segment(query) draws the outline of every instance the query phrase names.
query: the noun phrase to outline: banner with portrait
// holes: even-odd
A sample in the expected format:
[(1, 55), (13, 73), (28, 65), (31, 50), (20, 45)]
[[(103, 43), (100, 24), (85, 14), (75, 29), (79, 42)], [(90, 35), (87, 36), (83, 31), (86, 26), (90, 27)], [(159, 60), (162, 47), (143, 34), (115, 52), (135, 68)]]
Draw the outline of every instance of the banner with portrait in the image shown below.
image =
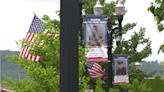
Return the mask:
[(87, 61), (88, 62), (108, 62), (108, 54), (107, 50), (108, 52), (107, 41), (107, 15), (84, 15), (84, 36), (85, 46), (86, 44), (89, 48), (89, 52), (86, 53)]
[(114, 61), (114, 85), (119, 85), (121, 83), (129, 84), (129, 60), (128, 56), (130, 55), (114, 55), (114, 59), (113, 57)]

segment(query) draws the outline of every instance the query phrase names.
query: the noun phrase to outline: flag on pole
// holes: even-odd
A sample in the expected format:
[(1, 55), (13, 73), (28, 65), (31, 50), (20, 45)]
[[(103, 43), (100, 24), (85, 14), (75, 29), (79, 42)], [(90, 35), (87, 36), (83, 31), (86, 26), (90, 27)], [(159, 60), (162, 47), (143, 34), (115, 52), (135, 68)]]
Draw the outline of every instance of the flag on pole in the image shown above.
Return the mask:
[[(34, 17), (31, 24), (29, 29), (25, 38), (25, 41), (29, 42), (31, 45), (33, 41), (34, 42), (35, 42), (34, 37), (36, 34), (37, 33), (40, 31), (44, 31), (45, 29), (42, 24), (43, 23), (41, 19), (39, 19), (34, 13)], [(19, 52), (19, 56), (22, 56), (22, 58), (26, 57), (27, 60), (30, 60), (40, 62), (41, 58), (41, 56), (35, 56), (34, 53), (32, 54), (29, 53), (30, 48), (31, 48), (33, 47), (29, 47), (25, 46), (25, 43), (21, 49), (20, 54)]]
[(87, 68), (90, 75), (92, 79), (97, 79), (98, 78), (98, 74), (100, 74), (101, 78), (102, 76), (104, 80), (106, 80), (107, 76), (107, 75), (104, 71), (103, 69), (98, 63), (94, 62), (87, 62)]

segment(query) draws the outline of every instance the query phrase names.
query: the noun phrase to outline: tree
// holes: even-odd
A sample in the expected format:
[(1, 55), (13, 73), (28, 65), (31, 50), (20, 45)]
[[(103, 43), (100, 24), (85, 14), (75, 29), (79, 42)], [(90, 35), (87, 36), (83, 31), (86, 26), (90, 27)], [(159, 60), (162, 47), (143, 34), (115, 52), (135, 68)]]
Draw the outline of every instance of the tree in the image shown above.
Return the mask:
[[(129, 70), (129, 74), (130, 84), (136, 77), (139, 81), (143, 81), (141, 80), (144, 79), (144, 77), (152, 76), (155, 72), (148, 74), (146, 74), (146, 71), (138, 71), (133, 63), (137, 61), (140, 62), (144, 62), (143, 59), (149, 56), (152, 52), (151, 46), (151, 42), (149, 38), (144, 38), (146, 29), (141, 27), (138, 33), (135, 33), (135, 36), (132, 38), (128, 40), (123, 39), (123, 40), (118, 47), (115, 47), (113, 51), (113, 54), (128, 54), (130, 55), (129, 60), (129, 65), (130, 63)], [(100, 0), (102, 6), (104, 6), (104, 10), (103, 15), (109, 15), (107, 16), (111, 18), (111, 21), (113, 26), (117, 26), (118, 24), (116, 16), (113, 16), (115, 12), (115, 6), (118, 2), (118, 0), (116, 1), (111, 1), (110, 3), (106, 3), (105, 0)], [(85, 4), (83, 6), (84, 13), (87, 15), (93, 15), (93, 8), (96, 3), (97, 0), (91, 0), (93, 1), (87, 0), (83, 0)], [(137, 24), (138, 23), (128, 23), (124, 25), (123, 24), (123, 28), (122, 32), (123, 36), (130, 30), (134, 28)], [(95, 89), (96, 85), (96, 80), (89, 79), (88, 85), (90, 85), (92, 89)], [(107, 74), (107, 72), (108, 68), (107, 63), (99, 63), (104, 69)], [(102, 85), (103, 89), (107, 90), (107, 80), (105, 80)], [(146, 45), (145, 47), (143, 46), (143, 50), (141, 51), (137, 51), (138, 44), (139, 45)], [(118, 32), (117, 30), (114, 34), (114, 38), (116, 38), (118, 36)], [(84, 74), (84, 75), (89, 77), (87, 70)], [(126, 3), (126, 2), (127, 1), (123, 0), (123, 4)], [(127, 14), (127, 9), (126, 12)], [(114, 39), (113, 42), (114, 44)], [(116, 85), (115, 87), (117, 87)]]
[[(18, 59), (20, 58), (16, 55), (10, 55), (11, 59), (9, 57), (9, 61), (12, 62), (17, 62), (22, 67), (27, 70), (27, 78), (24, 79), (19, 82), (14, 79), (12, 79), (8, 77), (6, 77), (6, 80), (2, 82), (5, 85), (12, 88), (14, 91), (19, 92), (59, 92), (59, 86), (60, 64), (60, 40), (59, 36), (60, 30), (58, 25), (54, 25), (54, 21), (49, 19), (50, 18), (46, 15), (44, 15), (42, 19), (44, 20), (44, 27), (49, 30), (46, 33), (54, 35), (54, 37), (49, 36), (51, 35), (46, 35), (45, 32), (39, 32), (35, 38), (33, 38), (37, 41), (32, 43), (34, 44), (30, 44), (23, 39), (16, 43), (19, 45), (23, 46), (23, 44), (25, 44), (29, 47), (34, 47), (30, 49), (30, 51), (31, 55), (34, 51), (35, 52), (34, 55), (38, 55), (43, 57), (42, 58), (40, 62), (35, 62), (28, 60), (25, 59), (27, 58), (22, 59)], [(85, 84), (86, 86), (86, 80), (87, 82), (88, 78), (83, 78), (86, 76), (82, 76), (85, 66), (85, 57), (83, 53), (87, 50), (80, 46), (79, 47), (79, 67), (79, 83), (81, 90), (81, 92), (83, 92), (84, 88), (87, 88), (87, 86), (84, 87)]]
[(163, 66), (164, 68), (164, 61), (162, 61), (160, 62), (161, 66)]
[[(34, 62), (26, 60), (25, 59), (21, 60), (17, 56), (13, 55), (10, 57), (12, 57), (11, 62), (16, 62), (23, 67), (28, 70), (27, 78), (22, 80), (19, 82), (15, 80), (13, 80), (7, 77), (6, 79), (8, 79), (3, 83), (10, 87), (14, 90), (18, 92), (23, 91), (21, 90), (28, 92), (58, 92), (59, 88), (59, 74), (60, 64), (59, 66), (60, 58), (60, 49), (59, 51), (60, 46), (59, 42), (60, 40), (58, 36), (60, 32), (59, 26), (60, 26), (58, 21), (54, 21), (50, 20), (48, 16), (44, 14), (43, 18), (44, 22), (44, 26), (48, 31), (49, 29), (48, 33), (54, 35), (58, 35), (52, 38), (51, 36), (47, 35), (46, 36), (44, 32), (39, 32), (37, 35), (37, 41), (41, 41), (39, 42), (41, 43), (35, 42), (31, 45), (26, 42), (25, 40), (21, 40), (21, 41), (16, 43), (21, 46), (25, 43), (29, 46), (30, 46), (34, 47), (29, 51), (34, 52), (35, 52), (35, 55), (43, 56), (41, 62)], [(135, 36), (131, 39), (127, 40), (123, 40), (120, 45), (116, 48), (114, 48), (114, 54), (128, 54), (130, 55), (129, 60), (130, 65), (129, 68), (130, 80), (130, 84), (136, 77), (137, 79), (141, 80), (146, 76), (147, 76), (144, 71), (137, 71), (136, 68), (133, 63), (136, 61), (141, 62), (143, 62), (142, 59), (148, 57), (151, 53), (151, 42), (148, 38), (144, 38), (145, 34), (145, 28), (141, 28), (139, 32), (140, 33), (135, 33)], [(86, 46), (85, 49), (81, 46), (79, 46), (79, 82), (80, 92), (83, 92), (85, 88), (95, 89), (98, 90), (96, 86), (98, 82), (96, 84), (96, 80), (92, 80), (88, 72), (85, 63), (86, 56), (85, 58), (84, 53), (85, 52), (89, 51), (88, 50)], [(111, 17), (114, 14), (115, 10), (114, 8), (118, 1), (114, 2), (114, 1), (109, 2), (111, 3), (105, 3), (105, 0), (100, 0), (102, 5), (105, 6), (104, 11), (104, 15), (108, 15), (108, 16), (112, 18), (112, 25), (117, 25), (116, 18), (116, 16)], [(87, 0), (82, 0), (86, 3), (83, 7), (85, 14), (93, 14), (93, 7), (96, 3), (96, 0), (92, 0), (92, 3)], [(137, 23), (129, 23), (125, 25), (124, 24), (122, 33), (125, 34), (134, 27), (135, 27)], [(106, 91), (108, 87), (107, 86), (107, 80), (101, 80), (102, 85), (98, 85), (100, 86)], [(141, 52), (136, 50), (139, 44), (143, 44), (146, 45)], [(106, 63), (99, 63), (104, 69), (106, 73), (108, 68)], [(115, 37), (118, 35), (117, 30), (115, 33)], [(119, 86), (115, 86), (115, 88), (119, 88)], [(140, 76), (135, 76), (138, 75), (142, 75), (142, 77)], [(123, 90), (123, 91), (128, 89), (120, 89)]]
[[(148, 6), (148, 11), (149, 11), (153, 14), (154, 18), (154, 19), (156, 22), (159, 32), (162, 32), (164, 28), (163, 24), (162, 23), (163, 19), (164, 21), (164, 11), (163, 13), (164, 7), (164, 0), (155, 0), (155, 2), (152, 2), (150, 6), (149, 8)], [(163, 45), (161, 45), (158, 51), (158, 54), (161, 50), (164, 54), (164, 42)]]

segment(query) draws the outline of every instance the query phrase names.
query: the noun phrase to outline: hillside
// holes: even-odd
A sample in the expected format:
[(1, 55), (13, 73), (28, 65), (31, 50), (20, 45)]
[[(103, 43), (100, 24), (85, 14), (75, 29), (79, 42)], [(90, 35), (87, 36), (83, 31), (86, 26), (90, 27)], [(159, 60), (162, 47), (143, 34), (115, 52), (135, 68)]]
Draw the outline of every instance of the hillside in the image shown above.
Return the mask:
[[(4, 76), (12, 77), (12, 79), (20, 80), (19, 79), (20, 76), (20, 79), (24, 79), (26, 77), (27, 71), (22, 68), (15, 62), (15, 63), (10, 62), (9, 63), (7, 59), (5, 59), (6, 55), (10, 55), (14, 54), (17, 55), (20, 53), (17, 51), (1, 50), (0, 50), (2, 67), (1, 70), (2, 70), (2, 74), (1, 77), (2, 75), (2, 80), (4, 80)], [(153, 77), (157, 75), (158, 76), (164, 76), (164, 71), (161, 75), (160, 70), (161, 69), (163, 68), (164, 69), (158, 62), (157, 60), (155, 61), (143, 62), (141, 65), (141, 70), (147, 70), (146, 74), (147, 72), (147, 74), (153, 72), (153, 71), (157, 71), (157, 72)]]
[(13, 54), (17, 55), (20, 53), (18, 51), (14, 51), (4, 50), (0, 50), (1, 58), (1, 70), (2, 74), (1, 75), (1, 79), (4, 80), (5, 78), (4, 79), (5, 76), (12, 77), (12, 79), (14, 79), (18, 80), (20, 79), (18, 78), (23, 79), (26, 77), (27, 71), (22, 68), (15, 62), (16, 63), (8, 62), (8, 59), (5, 59), (6, 55), (12, 55)]

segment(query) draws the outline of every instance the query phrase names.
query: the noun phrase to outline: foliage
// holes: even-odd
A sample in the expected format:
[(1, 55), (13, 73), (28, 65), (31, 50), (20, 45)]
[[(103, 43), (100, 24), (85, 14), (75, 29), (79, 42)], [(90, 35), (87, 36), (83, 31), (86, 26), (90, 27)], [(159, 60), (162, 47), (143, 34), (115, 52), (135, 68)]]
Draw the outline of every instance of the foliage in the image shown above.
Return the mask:
[[(56, 68), (52, 67), (53, 66), (49, 67), (45, 68), (45, 69), (40, 66), (38, 62), (36, 63), (30, 61), (24, 60), (25, 61), (19, 60), (21, 61), (16, 61), (18, 62), (24, 66), (24, 68), (26, 68), (28, 72), (27, 76), (29, 77), (27, 78), (26, 78), (20, 81), (20, 82), (13, 79), (11, 79), (8, 77), (6, 77), (7, 80), (2, 82), (7, 86), (13, 88), (11, 89), (17, 92), (59, 92), (59, 75), (57, 75)], [(24, 63), (25, 62), (27, 63)], [(55, 75), (57, 76), (54, 76)]]
[(151, 3), (151, 5), (152, 6), (148, 7), (148, 11), (150, 11), (153, 15), (158, 27), (159, 31), (159, 32), (163, 31), (164, 28), (162, 23), (161, 23), (163, 19), (164, 21), (164, 15), (163, 17), (164, 11), (163, 13), (164, 5), (164, 1), (162, 0), (155, 0), (155, 2)]
[[(89, 79), (90, 78), (80, 77), (79, 78), (79, 88), (80, 88), (79, 92), (84, 92), (84, 90), (89, 89), (89, 88), (87, 84), (87, 83)], [(81, 85), (82, 84), (84, 85)]]
[(20, 79), (24, 79), (26, 77), (27, 71), (19, 66), (16, 62), (12, 63), (8, 62), (8, 59), (5, 58), (7, 54), (8, 55), (12, 55), (13, 54), (17, 55), (20, 53), (18, 51), (14, 51), (4, 50), (0, 50), (1, 60), (1, 80), (5, 80), (5, 76), (12, 76), (12, 79), (18, 80), (19, 82), (19, 76), (20, 78)]
[(153, 76), (151, 75), (153, 75), (157, 72), (155, 70), (149, 73), (146, 72), (146, 70), (142, 70), (142, 71), (136, 69), (136, 66), (133, 64), (129, 66), (129, 74), (130, 72), (129, 76), (129, 80), (131, 84), (133, 80), (137, 78), (140, 83), (144, 78), (148, 77), (146, 78), (151, 77)]
[[(152, 2), (150, 6), (149, 8), (148, 6), (148, 11), (149, 11), (153, 14), (154, 18), (154, 19), (156, 22), (159, 32), (162, 32), (164, 28), (162, 21), (164, 20), (164, 11), (163, 13), (164, 9), (164, 0), (155, 0), (155, 2)], [(161, 45), (158, 51), (158, 54), (161, 50), (164, 54), (164, 44), (162, 45)]]
[(140, 71), (141, 69), (141, 71), (146, 70), (146, 74), (153, 73), (151, 72), (156, 71), (156, 73), (151, 77), (160, 76), (164, 76), (164, 71), (162, 74), (160, 70), (163, 69), (163, 68), (160, 63), (156, 60), (157, 61), (149, 61), (140, 63), (142, 64), (141, 67)]
[(148, 92), (152, 89), (145, 86), (148, 84), (146, 82), (142, 84), (138, 82), (140, 81), (136, 80), (138, 79), (134, 79), (132, 83), (133, 84), (120, 84), (119, 89), (112, 89), (111, 87), (110, 92)]
[(150, 88), (148, 88), (146, 87), (147, 83), (146, 82), (142, 84), (141, 85), (137, 79), (134, 79), (132, 84), (127, 85), (125, 84), (121, 84), (120, 86), (125, 89), (129, 91), (140, 92), (148, 92), (152, 89)]
[(156, 76), (155, 79), (149, 79), (145, 82), (147, 82), (147, 87), (149, 87), (153, 89), (149, 92), (163, 92), (164, 88), (164, 80), (162, 80), (160, 76)]
[[(120, 87), (119, 89), (115, 88), (115, 89), (110, 88), (109, 91), (112, 92), (148, 92), (152, 89), (147, 87), (146, 88), (147, 84), (146, 82), (142, 84), (138, 82), (140, 81), (136, 80), (138, 79), (134, 79), (132, 83), (133, 84), (120, 84), (119, 88)], [(105, 91), (102, 87), (102, 83), (101, 78), (98, 78), (96, 81), (96, 87), (94, 92), (105, 92)]]
[[(113, 54), (128, 54), (130, 56), (129, 59), (129, 64), (131, 64), (137, 61), (141, 63), (142, 62), (144, 62), (143, 59), (149, 56), (152, 52), (151, 46), (151, 42), (149, 38), (145, 38), (145, 33), (146, 29), (141, 27), (138, 33), (135, 33), (135, 36), (132, 38), (128, 40), (125, 40), (123, 39), (120, 45), (115, 48)], [(116, 1), (111, 1), (110, 3), (106, 3), (105, 0), (100, 0), (102, 6), (104, 6), (104, 10), (103, 15), (108, 15), (111, 19), (112, 24), (114, 27), (118, 25), (117, 23), (118, 23), (116, 16), (114, 15), (115, 13), (115, 6), (118, 2), (118, 0)], [(138, 79), (141, 81), (145, 77), (152, 76), (155, 72), (147, 74), (146, 75), (146, 71), (138, 71), (136, 70), (134, 65), (131, 65), (129, 68), (129, 73), (130, 83), (132, 83), (133, 79), (137, 78)], [(87, 15), (93, 15), (93, 7), (96, 3), (97, 0), (93, 0), (91, 1), (87, 0), (83, 0), (83, 1), (85, 4), (83, 6), (84, 14)], [(128, 31), (133, 29), (137, 24), (138, 23), (128, 23), (124, 25), (123, 24), (123, 28), (122, 33), (124, 38), (124, 33), (125, 35)], [(91, 89), (95, 89), (96, 85), (96, 81), (94, 80), (89, 80), (87, 84), (91, 86)], [(98, 63), (102, 66), (106, 73), (107, 73), (108, 69), (107, 63)], [(105, 80), (102, 84), (103, 90), (104, 88), (107, 92), (107, 80)], [(139, 45), (143, 45), (143, 49), (141, 51), (137, 51), (138, 44)], [(117, 36), (118, 32), (117, 29), (115, 33), (114, 31), (114, 38)], [(85, 75), (87, 77), (89, 77), (88, 73), (86, 70)], [(123, 0), (123, 3), (127, 3), (125, 2), (127, 1)], [(113, 39), (113, 44), (114, 42), (114, 40)], [(138, 76), (135, 75), (137, 74)], [(141, 76), (143, 77), (140, 77)]]
[(160, 62), (161, 66), (163, 66), (164, 68), (164, 61), (162, 61)]
[(100, 86), (102, 86), (102, 82), (100, 77), (100, 73), (99, 76), (99, 77), (96, 81), (96, 85), (95, 92), (105, 92), (105, 90)]
[[(26, 39), (20, 40), (21, 41), (16, 43), (21, 46), (23, 46), (24, 43), (27, 47), (31, 47), (30, 51), (30, 55), (34, 53), (34, 55), (42, 56), (42, 58), (40, 62), (34, 62), (30, 60), (26, 60), (26, 57), (22, 58), (24, 59), (18, 59), (20, 58), (16, 55), (11, 55), (9, 59), (10, 62), (16, 62), (22, 67), (28, 71), (27, 74), (27, 78), (24, 79), (20, 81), (21, 82), (15, 80), (8, 77), (6, 77), (6, 80), (2, 82), (5, 85), (12, 88), (14, 91), (21, 92), (59, 92), (59, 84), (60, 60), (60, 38), (58, 37), (60, 32), (58, 25), (54, 26), (54, 22), (53, 20), (49, 20), (49, 17), (46, 15), (43, 16), (44, 24), (43, 26), (49, 31), (45, 32), (40, 31), (42, 32), (37, 33), (37, 37), (33, 38), (37, 41), (30, 44), (28, 44), (30, 43), (24, 40)], [(86, 57), (85, 57), (84, 53), (87, 52), (87, 47), (85, 46), (86, 49), (85, 49), (81, 46), (79, 46), (79, 80), (80, 92), (83, 92), (84, 88), (85, 89), (90, 87), (87, 87), (87, 82), (90, 78), (83, 76), (84, 71), (86, 71), (85, 68), (85, 61)], [(54, 36), (52, 37), (51, 38), (51, 33)], [(50, 35), (45, 35), (48, 34)]]
[(164, 45), (161, 45), (158, 51), (158, 55), (161, 50), (164, 54)]
[[(19, 82), (13, 79), (6, 77), (7, 80), (2, 82), (7, 86), (10, 87), (15, 91), (20, 92), (59, 92), (59, 73), (60, 65), (59, 67), (60, 57), (60, 45), (60, 41), (58, 36), (60, 32), (58, 26), (54, 26), (52, 21), (48, 19), (44, 16), (43, 19), (45, 22), (44, 27), (48, 29), (49, 31), (46, 33), (54, 35), (57, 34), (53, 38), (49, 35), (46, 35), (45, 32), (40, 32), (38, 33), (36, 38), (33, 39), (37, 40), (36, 39), (38, 40), (31, 45), (23, 39), (18, 42), (17, 43), (22, 46), (22, 44), (26, 43), (28, 47), (34, 47), (30, 50), (30, 54), (34, 53), (35, 51), (34, 55), (37, 55), (42, 56), (41, 62), (35, 62), (28, 60), (26, 60), (26, 56), (24, 59), (19, 59), (17, 55), (15, 55), (9, 56), (13, 58), (9, 59), (10, 62), (17, 62), (22, 67), (28, 71), (27, 74), (27, 78), (24, 79)], [(37, 42), (39, 41), (40, 43)], [(55, 34), (54, 33), (55, 31)]]
[[(28, 78), (24, 79), (20, 82), (14, 81), (7, 77), (7, 81), (3, 81), (7, 86), (12, 87), (15, 91), (20, 92), (19, 89), (21, 89), (26, 85), (27, 85), (26, 92), (57, 92), (59, 89), (59, 81), (55, 81), (55, 80), (59, 80), (60, 58), (60, 38), (58, 37), (60, 33), (59, 25), (59, 21), (54, 21), (49, 19), (48, 15), (44, 15), (42, 19), (44, 20), (44, 27), (48, 30), (48, 34), (57, 35), (53, 37), (49, 35), (45, 35), (45, 30), (44, 32), (40, 32), (37, 34), (37, 38), (34, 39), (38, 40), (32, 44), (32, 45), (25, 41), (24, 39), (17, 43), (22, 46), (25, 42), (26, 43), (28, 47), (33, 47), (30, 51), (31, 55), (34, 51), (35, 53), (33, 54), (37, 55), (42, 56), (42, 60), (39, 63), (26, 60), (25, 59), (21, 60), (16, 56), (10, 56), (12, 57), (11, 62), (16, 62), (28, 71), (28, 75), (27, 73)], [(137, 61), (140, 62), (145, 62), (141, 60), (147, 57), (151, 54), (151, 42), (149, 38), (145, 38), (145, 28), (141, 28), (139, 32), (140, 33), (135, 33), (135, 35), (132, 39), (128, 40), (123, 40), (120, 45), (116, 48), (114, 50), (114, 54), (129, 54), (129, 63), (131, 64)], [(96, 89), (101, 86), (105, 92), (108, 88), (107, 86), (108, 80), (101, 80), (101, 82), (100, 83), (100, 79), (96, 80), (92, 80), (88, 72), (85, 63), (86, 58), (83, 53), (87, 51), (81, 46), (79, 46), (79, 82), (80, 92), (83, 92), (85, 88), (88, 89), (95, 89), (99, 91), (101, 89)], [(117, 23), (116, 16), (111, 16), (114, 14), (115, 10), (114, 8), (118, 1), (112, 1), (109, 3), (105, 3), (105, 0), (100, 0), (102, 5), (105, 6), (104, 11), (104, 15), (108, 15), (111, 19), (112, 25), (117, 25)], [(145, 76), (150, 76), (153, 74), (147, 75), (145, 73), (145, 71), (136, 71), (134, 65), (131, 65), (129, 71), (130, 79), (130, 83), (133, 83), (134, 78), (139, 78), (139, 80), (142, 80)], [(93, 7), (95, 4), (96, 0), (92, 0), (92, 3), (87, 0), (83, 0), (85, 4), (83, 7), (85, 14), (93, 14)], [(135, 27), (137, 23), (129, 23), (123, 26), (123, 35), (127, 33), (127, 32)], [(106, 73), (107, 73), (108, 68), (107, 63), (98, 63), (102, 66)], [(139, 44), (144, 45), (146, 45), (143, 49), (142, 51), (136, 51), (137, 48)], [(113, 37), (116, 37), (117, 32), (114, 32), (115, 36)], [(138, 76), (135, 75), (142, 75), (142, 77)], [(54, 72), (48, 70), (52, 69)], [(34, 88), (30, 89), (30, 87), (31, 86)], [(48, 81), (49, 84), (45, 83)], [(49, 74), (52, 76), (47, 76)], [(133, 75), (134, 73), (134, 76), (130, 76)], [(37, 42), (39, 41), (40, 43)], [(134, 83), (135, 84), (138, 82)]]
[[(5, 59), (6, 54), (7, 55), (11, 55), (13, 54), (17, 55), (20, 53), (17, 51), (18, 52), (5, 50), (4, 51), (0, 50), (1, 58), (2, 59), (1, 62), (2, 62), (1, 65), (2, 63), (1, 67), (2, 65), (1, 71), (4, 75), (1, 75), (3, 81), (4, 79), (5, 81), (5, 75), (8, 76), (8, 77), (12, 77), (12, 79), (18, 80), (18, 70), (19, 68), (20, 75), (20, 79), (24, 79), (26, 77), (27, 71), (19, 66), (18, 66), (16, 62), (12, 63), (8, 62), (8, 59)], [(160, 69), (163, 70), (162, 63), (163, 62), (158, 63), (158, 61), (144, 61), (146, 62), (142, 62), (141, 65), (141, 69), (139, 70), (144, 71), (145, 71), (147, 75), (148, 74), (151, 73), (155, 71), (157, 72), (153, 75), (153, 77), (156, 76), (160, 76), (158, 75), (164, 76), (164, 72), (163, 71), (161, 75), (160, 70)], [(131, 67), (129, 71), (129, 72), (132, 71), (136, 71), (137, 74), (138, 72), (135, 67), (135, 65), (134, 67), (131, 63), (130, 67)], [(142, 78), (143, 79), (142, 77), (138, 77), (138, 79), (140, 82)], [(81, 70), (84, 70), (85, 68), (85, 66), (83, 66), (83, 69), (81, 66)], [(131, 75), (134, 76), (136, 76), (135, 74)], [(81, 65), (84, 63), (80, 63)], [(136, 75), (138, 76), (142, 76), (140, 75)], [(89, 78), (88, 79), (89, 81)]]
[[(133, 84), (120, 84), (120, 86), (116, 88), (113, 89), (113, 88), (108, 89), (111, 91), (109, 92), (148, 92), (152, 90), (151, 88), (147, 87), (147, 82), (143, 83), (144, 84), (140, 83), (137, 79), (134, 79), (132, 83)], [(105, 91), (102, 87), (102, 82), (100, 76), (96, 81), (96, 87), (94, 92), (105, 92)]]

